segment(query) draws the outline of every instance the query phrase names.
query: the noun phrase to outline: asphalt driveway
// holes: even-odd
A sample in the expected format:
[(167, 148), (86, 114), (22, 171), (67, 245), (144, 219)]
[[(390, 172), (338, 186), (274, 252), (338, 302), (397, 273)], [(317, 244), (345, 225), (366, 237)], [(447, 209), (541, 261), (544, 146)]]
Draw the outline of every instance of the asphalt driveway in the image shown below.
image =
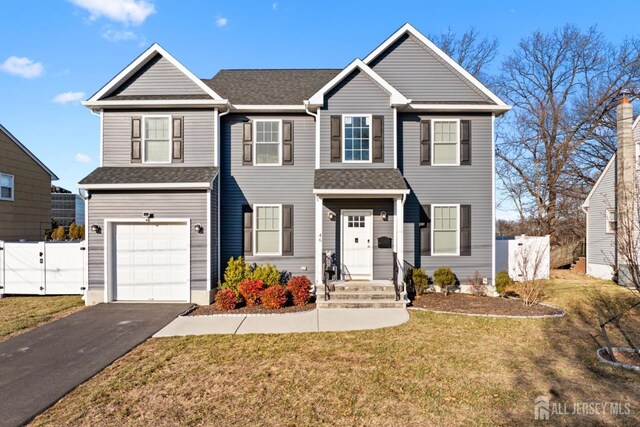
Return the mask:
[(191, 304), (99, 304), (0, 343), (0, 426), (14, 426), (24, 424), (53, 404), (63, 396), (157, 332), (188, 308)]

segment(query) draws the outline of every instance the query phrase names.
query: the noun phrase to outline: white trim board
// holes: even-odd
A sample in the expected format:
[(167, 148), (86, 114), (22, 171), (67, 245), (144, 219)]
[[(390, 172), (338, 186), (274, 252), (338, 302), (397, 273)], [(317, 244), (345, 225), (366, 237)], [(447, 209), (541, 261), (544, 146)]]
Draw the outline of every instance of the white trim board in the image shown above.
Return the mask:
[(410, 24), (406, 23), (373, 51), (364, 59), (364, 64), (369, 64), (374, 60), (402, 36), (407, 32), (416, 38), (430, 49), (450, 66), (464, 77), (474, 86), (498, 105), (510, 108), (498, 97), (467, 71), (457, 63), (414, 27)]
[(614, 154), (598, 178), (582, 205), (582, 209), (584, 210), (588, 208), (590, 204), (590, 199), (598, 186), (599, 186), (601, 182), (611, 166), (615, 163), (616, 154)]
[(2, 132), (13, 142), (21, 149), (30, 157), (46, 172), (50, 175), (52, 180), (58, 180), (59, 178), (48, 168), (29, 150), (12, 134), (2, 125), (0, 123), (0, 132)]
[(201, 108), (210, 108), (228, 106), (228, 102), (211, 100), (193, 99), (195, 100), (112, 100), (84, 101), (80, 104), (89, 108), (96, 109), (123, 108), (123, 106), (130, 108), (142, 107), (143, 108), (178, 108), (187, 107), (192, 108), (196, 107)]
[(312, 194), (323, 195), (323, 194), (330, 195), (361, 195), (365, 196), (374, 195), (378, 195), (399, 196), (405, 194), (409, 194), (410, 190), (408, 189), (388, 190), (390, 189), (314, 189)]

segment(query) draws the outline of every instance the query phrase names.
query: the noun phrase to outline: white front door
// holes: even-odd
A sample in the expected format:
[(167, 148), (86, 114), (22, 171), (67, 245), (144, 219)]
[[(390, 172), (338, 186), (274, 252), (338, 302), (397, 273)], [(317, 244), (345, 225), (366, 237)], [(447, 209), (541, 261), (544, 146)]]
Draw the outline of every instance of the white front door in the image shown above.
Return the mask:
[(344, 279), (360, 279), (371, 280), (373, 277), (373, 212), (370, 210), (344, 210), (341, 215), (342, 215), (342, 273)]

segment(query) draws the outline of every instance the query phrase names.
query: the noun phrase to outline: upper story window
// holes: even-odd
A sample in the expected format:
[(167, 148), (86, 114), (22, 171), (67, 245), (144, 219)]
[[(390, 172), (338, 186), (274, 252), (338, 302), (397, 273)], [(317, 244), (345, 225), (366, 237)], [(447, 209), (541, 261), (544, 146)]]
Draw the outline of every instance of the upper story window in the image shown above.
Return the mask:
[(433, 255), (459, 255), (459, 205), (434, 205), (432, 214), (433, 224)]
[(459, 120), (433, 120), (433, 136), (432, 140), (433, 152), (433, 165), (459, 165), (459, 146), (460, 142), (459, 127), (460, 129)]
[(345, 115), (343, 118), (344, 135), (343, 146), (343, 162), (360, 162), (371, 163), (370, 142), (370, 137), (371, 115)]
[(615, 233), (616, 227), (617, 227), (616, 220), (616, 213), (614, 209), (606, 209), (605, 213), (606, 215), (606, 233), (609, 234)]
[(171, 163), (170, 116), (150, 116), (144, 118), (144, 151), (144, 163)]
[(281, 213), (282, 209), (281, 205), (255, 205), (255, 241), (256, 255), (281, 255)]
[(255, 161), (254, 165), (266, 165), (277, 166), (281, 165), (282, 123), (280, 120), (255, 120), (255, 127), (254, 146), (255, 153), (254, 157)]
[(0, 200), (10, 201), (14, 201), (14, 179), (13, 175), (6, 174), (0, 173)]

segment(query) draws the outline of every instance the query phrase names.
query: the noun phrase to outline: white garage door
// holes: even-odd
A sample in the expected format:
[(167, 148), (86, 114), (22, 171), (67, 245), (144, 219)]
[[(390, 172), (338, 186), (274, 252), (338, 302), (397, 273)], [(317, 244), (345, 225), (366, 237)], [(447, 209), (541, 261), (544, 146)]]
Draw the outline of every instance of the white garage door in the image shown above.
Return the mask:
[(114, 292), (113, 300), (130, 301), (185, 301), (189, 299), (188, 267), (189, 263), (189, 240), (186, 223), (150, 224), (141, 224), (116, 224), (114, 228), (113, 262), (114, 274), (113, 288)]

